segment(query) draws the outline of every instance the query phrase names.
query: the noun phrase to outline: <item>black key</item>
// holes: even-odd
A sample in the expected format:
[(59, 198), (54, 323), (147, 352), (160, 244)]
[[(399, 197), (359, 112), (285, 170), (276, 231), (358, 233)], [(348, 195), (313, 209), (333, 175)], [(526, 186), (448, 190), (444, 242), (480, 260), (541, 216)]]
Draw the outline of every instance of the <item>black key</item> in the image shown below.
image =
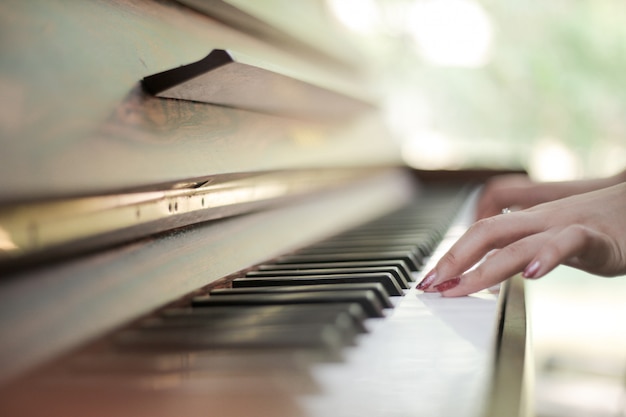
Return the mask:
[(334, 324), (340, 331), (354, 334), (367, 332), (361, 320), (357, 322), (345, 308), (331, 308), (325, 306), (314, 311), (310, 309), (297, 309), (287, 312), (278, 311), (274, 314), (255, 314), (252, 310), (245, 314), (233, 315), (218, 319), (213, 319), (197, 315), (179, 316), (169, 318), (165, 316), (149, 318), (139, 323), (139, 328), (157, 330), (172, 328), (195, 328), (203, 330), (208, 329), (217, 330), (227, 328), (250, 326), (262, 326), (284, 324), (309, 324), (313, 323), (324, 324)]
[(346, 253), (315, 255), (288, 255), (277, 258), (277, 263), (302, 263), (325, 262), (357, 261), (378, 260), (404, 260), (412, 271), (418, 271), (421, 266), (420, 261), (409, 251), (389, 252), (381, 251), (379, 252), (368, 252)]
[(209, 308), (169, 308), (162, 311), (160, 317), (171, 323), (178, 321), (187, 322), (199, 321), (197, 322), (246, 319), (252, 316), (260, 318), (277, 316), (284, 317), (292, 317), (296, 321), (298, 317), (309, 316), (317, 316), (320, 312), (327, 311), (348, 314), (352, 320), (356, 328), (365, 331), (365, 327), (364, 322), (367, 317), (360, 305), (355, 303), (339, 303), (335, 304), (276, 305), (260, 306), (233, 306), (219, 307), (213, 306)]
[(208, 294), (211, 296), (224, 296), (240, 294), (256, 294), (279, 293), (296, 293), (322, 291), (328, 291), (332, 292), (343, 291), (363, 290), (372, 291), (380, 303), (385, 308), (389, 308), (393, 307), (388, 295), (381, 283), (352, 283), (350, 284), (326, 284), (302, 286), (278, 286), (256, 287), (246, 287), (217, 289), (213, 290)]
[(388, 244), (383, 241), (378, 241), (370, 240), (367, 242), (358, 241), (350, 242), (340, 242), (336, 244), (328, 244), (314, 247), (294, 253), (298, 255), (309, 254), (316, 254), (337, 253), (348, 252), (352, 253), (357, 252), (397, 251), (406, 250), (412, 252), (421, 264), (425, 264), (424, 259), (432, 252), (431, 245), (426, 243), (397, 245), (393, 244)]
[(120, 332), (114, 339), (117, 346), (129, 350), (145, 350), (161, 352), (174, 351), (191, 351), (221, 349), (322, 349), (332, 351), (336, 351), (344, 346), (344, 338), (334, 326), (327, 324), (298, 324), (290, 325), (263, 326), (225, 329), (202, 332), (195, 329), (170, 329), (161, 331), (129, 330)]
[(312, 246), (308, 248), (297, 251), (295, 254), (299, 255), (312, 254), (329, 254), (346, 252), (350, 253), (367, 252), (379, 252), (377, 251), (394, 252), (407, 251), (413, 253), (417, 259), (421, 262), (423, 261), (423, 257), (419, 248), (417, 245), (357, 245), (349, 245), (325, 246)]
[(440, 226), (441, 221), (433, 222), (426, 222), (404, 221), (406, 222), (392, 223), (373, 223), (365, 225), (359, 228), (351, 229), (335, 236), (356, 236), (364, 234), (373, 234), (393, 236), (409, 236), (421, 233), (429, 233)]
[(325, 248), (330, 247), (336, 248), (354, 246), (363, 246), (392, 247), (408, 245), (415, 250), (422, 251), (431, 247), (438, 243), (442, 239), (437, 234), (432, 233), (421, 235), (406, 235), (370, 234), (366, 234), (355, 236), (349, 236), (325, 241), (313, 246)]
[[(345, 268), (374, 268), (379, 267), (384, 268), (388, 267), (398, 271), (400, 275), (405, 281), (409, 282), (414, 280), (410, 270), (406, 264), (406, 263), (400, 260), (387, 260), (385, 261), (369, 261), (347, 262), (323, 262), (313, 263), (291, 264), (264, 264), (259, 266), (256, 272), (287, 270), (291, 269), (295, 270), (322, 269), (334, 269), (341, 270)], [(394, 274), (394, 271), (385, 271), (388, 272)]]
[[(343, 236), (331, 239), (317, 244), (321, 247), (328, 246), (348, 245), (352, 244), (355, 245), (360, 242), (377, 241), (384, 245), (393, 246), (400, 246), (404, 244), (415, 245), (424, 241), (427, 242), (432, 239), (436, 239), (435, 235), (417, 236), (411, 233), (403, 234), (375, 233), (363, 233), (357, 235)], [(317, 246), (316, 244), (311, 247)]]
[(277, 276), (257, 278), (239, 278), (232, 281), (233, 288), (244, 287), (255, 287), (297, 285), (312, 285), (335, 284), (366, 283), (376, 282), (381, 283), (389, 295), (394, 296), (399, 296), (404, 294), (402, 289), (398, 283), (392, 275), (387, 273), (375, 273), (370, 274), (361, 274), (357, 275), (343, 274), (303, 276)]
[(246, 277), (261, 277), (284, 276), (296, 276), (319, 275), (340, 275), (351, 274), (358, 275), (363, 274), (380, 273), (391, 274), (395, 279), (400, 287), (405, 289), (409, 288), (408, 282), (396, 267), (364, 267), (362, 268), (328, 268), (292, 269), (287, 269), (267, 271), (251, 271), (246, 274)]
[(231, 373), (235, 372), (239, 375), (249, 372), (306, 372), (305, 364), (299, 355), (290, 355), (283, 351), (268, 351), (238, 350), (230, 349), (222, 350), (214, 349), (204, 354), (200, 352), (152, 352), (148, 354), (139, 350), (131, 350), (122, 352), (118, 349), (105, 352), (94, 352), (84, 353), (71, 357), (68, 363), (63, 364), (73, 371), (94, 373), (131, 375), (151, 373), (161, 374), (166, 373), (173, 373), (208, 370), (212, 373)]
[(368, 317), (384, 317), (383, 308), (372, 291), (353, 290), (355, 291), (341, 291), (336, 293), (328, 292), (319, 292), (284, 294), (251, 294), (224, 296), (213, 297), (211, 296), (203, 296), (195, 297), (192, 301), (192, 306), (201, 306), (205, 307), (212, 306), (255, 305), (278, 305), (301, 304), (356, 303), (360, 304)]
[(248, 316), (232, 317), (228, 319), (216, 321), (183, 320), (179, 319), (171, 320), (156, 318), (142, 322), (137, 329), (148, 332), (170, 332), (174, 331), (207, 332), (215, 332), (230, 331), (238, 329), (242, 330), (255, 328), (260, 330), (274, 326), (321, 325), (332, 325), (338, 331), (345, 343), (353, 344), (357, 334), (366, 332), (362, 326), (357, 326), (347, 312), (336, 312), (328, 311), (306, 316), (300, 315), (296, 317), (284, 315), (275, 315), (259, 317)]
[(435, 237), (429, 234), (425, 235), (406, 237), (387, 236), (377, 237), (366, 237), (368, 236), (349, 238), (335, 238), (318, 243), (312, 246), (312, 248), (335, 248), (339, 249), (345, 247), (366, 247), (370, 246), (381, 247), (387, 247), (407, 245), (413, 246), (420, 250), (431, 244), (431, 241), (435, 241)]

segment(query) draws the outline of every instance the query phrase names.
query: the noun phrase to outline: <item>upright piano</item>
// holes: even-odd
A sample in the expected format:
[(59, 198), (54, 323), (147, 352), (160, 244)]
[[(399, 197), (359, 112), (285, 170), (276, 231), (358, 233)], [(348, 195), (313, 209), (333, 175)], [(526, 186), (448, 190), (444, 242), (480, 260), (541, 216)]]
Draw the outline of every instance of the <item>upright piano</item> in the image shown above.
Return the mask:
[(383, 121), (369, 63), (362, 63), (348, 36), (332, 23), (323, 1), (165, 0), (121, 0), (74, 2), (6, 0), (0, 7), (0, 410), (2, 416), (478, 416), (520, 416), (527, 410), (529, 373), (523, 285), (517, 279), (468, 297), (449, 299), (415, 290), (415, 283), (472, 220), (473, 201), (484, 174), (473, 172), (424, 172), (407, 168)]

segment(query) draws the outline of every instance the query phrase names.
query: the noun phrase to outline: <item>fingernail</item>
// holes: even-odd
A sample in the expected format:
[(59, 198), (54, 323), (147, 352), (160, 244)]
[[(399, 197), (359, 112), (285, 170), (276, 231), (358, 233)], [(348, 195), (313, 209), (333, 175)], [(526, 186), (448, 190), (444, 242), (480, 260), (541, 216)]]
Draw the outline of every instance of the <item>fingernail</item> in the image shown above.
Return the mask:
[(455, 287), (459, 284), (461, 280), (460, 277), (456, 277), (449, 280), (443, 282), (435, 286), (434, 289), (438, 291), (438, 292), (442, 292), (446, 291)]
[(425, 277), (416, 287), (416, 289), (421, 290), (423, 290), (427, 288), (433, 283), (436, 278), (436, 272), (437, 271), (433, 270), (432, 271), (428, 273)]
[(523, 278), (535, 278), (538, 272), (540, 267), (540, 263), (536, 260), (527, 266), (524, 270), (522, 274)]

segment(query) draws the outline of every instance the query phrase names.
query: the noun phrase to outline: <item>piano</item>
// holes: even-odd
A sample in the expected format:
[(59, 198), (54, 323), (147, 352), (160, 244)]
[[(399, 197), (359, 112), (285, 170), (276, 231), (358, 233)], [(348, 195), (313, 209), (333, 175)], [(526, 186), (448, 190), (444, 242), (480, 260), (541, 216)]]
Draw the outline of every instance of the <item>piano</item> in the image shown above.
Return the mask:
[(375, 76), (353, 47), (351, 38), (331, 22), (322, 1), (164, 0), (76, 1), (5, 1), (1, 7), (0, 134), (0, 416), (357, 416), (510, 416), (528, 413), (531, 378), (523, 284), (515, 276), (500, 287), (454, 300), (415, 290), (416, 282), (470, 223), (479, 184), (494, 171), (420, 171), (407, 167), (380, 114)]

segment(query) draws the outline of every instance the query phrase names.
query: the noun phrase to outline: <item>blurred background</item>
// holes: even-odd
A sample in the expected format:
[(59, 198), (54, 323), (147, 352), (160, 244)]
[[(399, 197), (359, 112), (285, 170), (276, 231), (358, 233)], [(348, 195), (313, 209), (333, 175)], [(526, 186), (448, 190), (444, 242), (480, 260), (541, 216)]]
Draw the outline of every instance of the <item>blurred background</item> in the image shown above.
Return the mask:
[[(367, 52), (384, 76), (386, 115), (408, 163), (422, 169), (452, 169), (466, 167), (522, 167), (537, 180), (564, 180), (613, 174), (626, 168), (626, 2), (619, 0), (562, 0), (538, 1), (491, 0), (330, 0), (328, 4), (337, 20), (364, 38)], [(563, 266), (546, 278), (527, 285), (528, 303), (535, 368), (532, 412), (539, 416), (626, 416), (626, 278), (601, 279)]]
[[(327, 50), (331, 46), (343, 57), (350, 57), (371, 74), (396, 140), (400, 142), (407, 162), (423, 169), (474, 167), (523, 167), (539, 180), (557, 180), (610, 174), (623, 169), (626, 161), (626, 2), (619, 0), (553, 0), (549, 1), (479, 0), (322, 0), (305, 2), (228, 0), (233, 4)], [(328, 30), (319, 32), (320, 22), (324, 22)], [(354, 41), (349, 44), (343, 42), (346, 34)]]
[[(361, 63), (375, 84), (386, 118), (408, 164), (423, 169), (453, 169), (473, 167), (524, 168), (537, 180), (562, 180), (609, 175), (626, 168), (626, 2), (622, 0), (331, 0), (312, 2), (259, 1), (253, 6), (244, 1), (230, 0), (311, 41), (335, 46), (337, 53)], [(626, 416), (626, 278), (603, 279), (562, 267), (544, 279), (528, 283), (527, 291), (535, 360), (535, 379), (532, 411), (539, 416)], [(292, 8), (287, 15), (300, 14), (301, 20), (280, 21), (280, 8)], [(318, 20), (335, 22), (323, 33), (310, 31)], [(333, 42), (338, 31), (349, 35), (353, 43)]]
[(538, 1), (488, 0), (328, 0), (328, 6), (335, 18), (359, 36), (364, 50), (377, 64), (377, 70), (385, 74), (386, 108), (391, 125), (402, 144), (406, 161), (418, 167), (435, 169), (468, 166), (524, 167), (538, 180), (556, 180), (610, 174), (623, 169), (626, 158), (626, 2), (618, 0), (568, 0)]

